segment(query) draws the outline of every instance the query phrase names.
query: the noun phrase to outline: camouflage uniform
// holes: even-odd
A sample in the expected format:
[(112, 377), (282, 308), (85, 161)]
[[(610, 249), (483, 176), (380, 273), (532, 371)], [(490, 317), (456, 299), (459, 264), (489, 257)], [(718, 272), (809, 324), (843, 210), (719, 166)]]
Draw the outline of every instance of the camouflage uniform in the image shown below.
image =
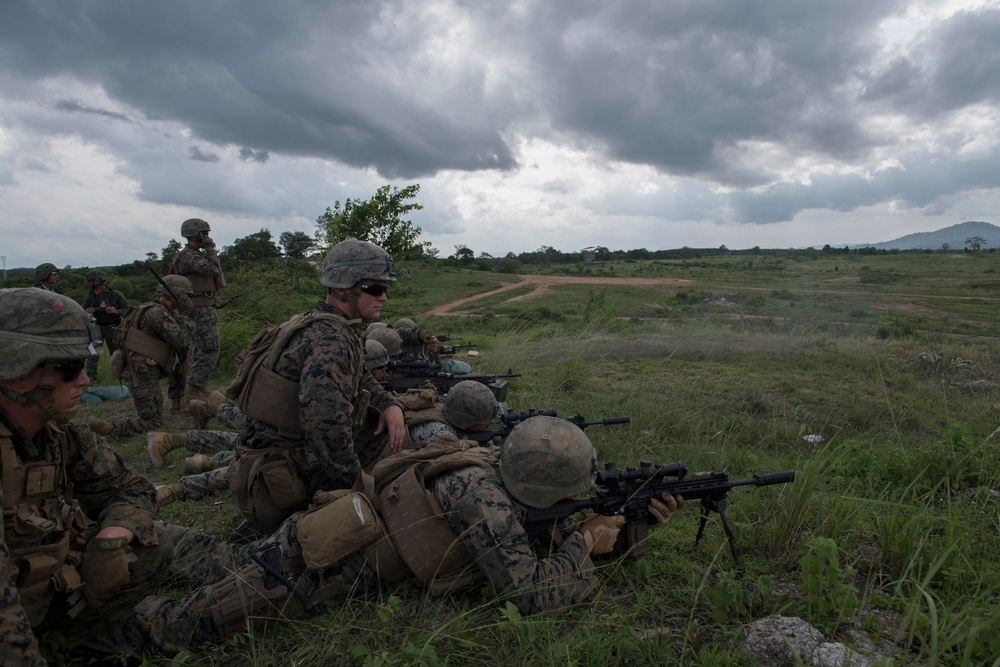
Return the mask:
[[(220, 350), (220, 340), (217, 308), (213, 305), (193, 307), (191, 315), (194, 325), (194, 342), (187, 381), (189, 385), (204, 389), (217, 364)], [(223, 275), (216, 248), (195, 249), (188, 246), (181, 250), (172, 263), (170, 272), (185, 276), (197, 275), (217, 278), (217, 285), (221, 280)], [(197, 303), (199, 297), (214, 296), (214, 291), (212, 294), (196, 293), (194, 298)]]
[[(178, 378), (168, 369), (164, 369), (144, 356), (126, 351), (129, 361), (125, 366), (123, 378), (130, 388), (138, 417), (113, 421), (108, 435), (126, 435), (156, 430), (163, 425), (163, 414), (164, 403), (160, 383), (161, 377), (168, 376), (168, 398), (179, 399), (183, 394), (185, 387), (183, 378)], [(194, 325), (191, 318), (182, 314), (175, 318), (172, 312), (158, 302), (153, 302), (141, 316), (137, 325), (140, 330), (169, 344), (178, 354), (178, 358), (185, 358), (194, 332)]]
[(237, 432), (241, 432), (246, 429), (247, 423), (246, 417), (235, 403), (231, 401), (227, 401), (218, 407), (214, 415), (215, 419), (228, 428)]
[[(94, 308), (93, 315), (100, 329), (105, 346), (110, 354), (120, 347), (113, 341), (114, 330), (121, 321), (121, 317), (129, 307), (128, 301), (121, 292), (105, 286), (104, 290), (98, 295), (92, 287), (85, 297), (83, 305), (84, 309)], [(86, 372), (91, 379), (96, 379), (98, 368), (98, 355), (87, 358)], [(106, 312), (107, 307), (114, 307), (117, 312), (113, 314)]]
[[(254, 600), (253, 608), (242, 611), (256, 628), (268, 619), (316, 614), (323, 606), (337, 604), (345, 596), (363, 594), (380, 586), (377, 574), (365, 564), (362, 553), (351, 554), (321, 576), (302, 567), (302, 550), (297, 535), (297, 526), (304, 513), (298, 513), (285, 520), (274, 534), (264, 540), (237, 547), (190, 528), (167, 527), (175, 545), (172, 573), (207, 585), (176, 601), (155, 595), (146, 599), (116, 627), (115, 643), (133, 647), (137, 654), (146, 645), (170, 656), (182, 650), (196, 650), (245, 630), (245, 622), (220, 629), (213, 618), (225, 590), (240, 600)], [(597, 585), (584, 536), (574, 531), (547, 558), (539, 558), (533, 551), (521, 523), (524, 514), (505, 489), (495, 469), (474, 466), (442, 473), (431, 480), (428, 487), (444, 510), (444, 518), (469, 553), (481, 583), (489, 582), (524, 614), (554, 611), (579, 603)], [(329, 597), (307, 609), (280, 587), (270, 589), (275, 597), (269, 604), (249, 589), (254, 581), (259, 588), (263, 569), (249, 558), (273, 543), (281, 545), (286, 579), (301, 593), (320, 589)]]
[[(153, 526), (153, 486), (127, 469), (121, 458), (86, 427), (73, 425), (60, 429), (52, 422), (31, 440), (0, 408), (0, 422), (11, 434), (13, 457), (3, 456), (3, 481), (7, 482), (14, 474), (7, 465), (30, 466), (54, 463), (62, 472), (54, 476), (66, 516), (73, 516), (71, 508), (78, 502), (84, 515), (68, 524), (28, 522), (17, 507), (4, 506), (3, 541), (0, 545), (0, 663), (7, 665), (44, 665), (35, 636), (50, 630), (57, 631), (71, 648), (86, 643), (92, 648), (115, 649), (101, 644), (105, 628), (155, 588), (171, 553), (171, 542)], [(23, 588), (31, 572), (22, 559), (32, 554), (32, 540), (40, 537), (37, 532), (52, 530), (41, 537), (45, 544), (52, 545), (68, 532), (71, 552), (83, 550), (89, 538), (107, 526), (120, 526), (129, 530), (136, 536), (128, 548), (136, 560), (129, 565), (129, 580), (126, 586), (118, 590), (114, 599), (99, 610), (85, 608), (73, 619), (68, 614), (80, 598), (80, 589), (68, 593), (55, 588), (56, 574), (48, 586)], [(14, 489), (0, 489), (0, 506), (4, 505)]]
[[(387, 431), (376, 438), (372, 433), (379, 414), (397, 402), (363, 367), (364, 357), (359, 320), (348, 320), (338, 309), (320, 301), (313, 311), (335, 315), (336, 319), (317, 320), (293, 334), (274, 366), (274, 373), (298, 384), (298, 411), (303, 437), (297, 441), (281, 436), (277, 427), (248, 416), (248, 428), (239, 436), (238, 449), (259, 450), (274, 448), (292, 449), (296, 475), (305, 485), (303, 501), (288, 508), (287, 515), (304, 508), (317, 490), (350, 488), (363, 469), (375, 464), (387, 442)], [(370, 395), (370, 404), (363, 404)], [(244, 453), (238, 451), (237, 461)]]

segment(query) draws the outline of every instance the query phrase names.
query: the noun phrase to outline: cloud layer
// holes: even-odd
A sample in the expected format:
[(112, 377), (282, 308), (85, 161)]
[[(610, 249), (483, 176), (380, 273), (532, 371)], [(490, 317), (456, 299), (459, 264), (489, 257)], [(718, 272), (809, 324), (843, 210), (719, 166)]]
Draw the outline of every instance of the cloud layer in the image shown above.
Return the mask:
[(175, 239), (180, 221), (193, 215), (209, 219), (222, 244), (260, 229), (313, 231), (313, 219), (336, 200), (370, 197), (381, 184), (420, 184), (423, 210), (412, 219), (446, 255), (456, 243), (496, 254), (551, 245), (568, 251), (578, 247), (791, 246), (883, 240), (973, 219), (990, 220), (999, 202), (1000, 8), (995, 2), (848, 0), (832, 4), (793, 0), (606, 3), (535, 0), (466, 3), (441, 1), (242, 2), (182, 1), (167, 3), (37, 0), (0, 5), (0, 238), (9, 267), (40, 263), (109, 264), (139, 258)]

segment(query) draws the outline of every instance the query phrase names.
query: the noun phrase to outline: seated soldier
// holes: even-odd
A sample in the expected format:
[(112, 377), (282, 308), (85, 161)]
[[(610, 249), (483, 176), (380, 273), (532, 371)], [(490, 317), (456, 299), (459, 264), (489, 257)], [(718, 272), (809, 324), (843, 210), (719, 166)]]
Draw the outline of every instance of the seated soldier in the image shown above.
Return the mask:
[[(625, 517), (591, 514), (578, 524), (562, 526), (562, 540), (543, 557), (536, 556), (523, 524), (526, 507), (543, 508), (589, 490), (596, 476), (596, 453), (584, 432), (568, 421), (542, 415), (520, 422), (499, 451), (474, 446), (470, 441), (443, 440), (419, 450), (404, 451), (385, 459), (374, 467), (374, 488), (368, 492), (318, 492), (308, 511), (293, 514), (267, 539), (237, 547), (190, 528), (170, 527), (175, 544), (175, 570), (204, 585), (193, 593), (176, 600), (152, 595), (117, 626), (123, 646), (147, 646), (168, 655), (199, 649), (275, 619), (311, 615), (347, 596), (377, 589), (380, 581), (393, 584), (410, 580), (433, 595), (491, 586), (523, 614), (552, 612), (580, 603), (599, 586), (592, 557), (612, 552)], [(684, 502), (667, 494), (647, 507), (657, 526), (663, 526)], [(378, 516), (368, 498), (380, 508)]]

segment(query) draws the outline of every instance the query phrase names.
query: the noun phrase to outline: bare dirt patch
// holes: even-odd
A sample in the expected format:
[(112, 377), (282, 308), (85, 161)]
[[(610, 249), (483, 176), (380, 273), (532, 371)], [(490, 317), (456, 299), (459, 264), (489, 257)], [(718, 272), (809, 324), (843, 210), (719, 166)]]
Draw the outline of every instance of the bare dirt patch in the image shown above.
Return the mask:
[(510, 299), (510, 301), (522, 301), (540, 296), (548, 292), (551, 285), (556, 284), (622, 285), (663, 285), (680, 286), (693, 284), (692, 280), (664, 278), (623, 278), (601, 277), (552, 276), (544, 275), (518, 275), (519, 282), (505, 283), (499, 288), (437, 306), (420, 315), (457, 315), (462, 313), (449, 312), (458, 307), (477, 300), (532, 284), (536, 286), (532, 292)]

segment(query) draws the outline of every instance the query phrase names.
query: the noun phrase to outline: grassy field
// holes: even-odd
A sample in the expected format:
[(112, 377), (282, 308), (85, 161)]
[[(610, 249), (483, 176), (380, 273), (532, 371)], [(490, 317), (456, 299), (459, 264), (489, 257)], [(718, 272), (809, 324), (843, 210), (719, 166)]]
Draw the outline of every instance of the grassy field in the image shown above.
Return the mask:
[[(436, 306), (518, 282), (518, 276), (414, 266), (392, 292), (383, 319), (412, 316), (423, 326), (478, 343), (475, 372), (516, 371), (508, 402), (516, 410), (555, 408), (566, 417), (579, 413), (590, 419), (629, 414), (629, 425), (587, 429), (602, 461), (635, 466), (639, 460), (684, 461), (689, 470), (724, 470), (733, 478), (795, 468), (797, 481), (784, 487), (734, 489), (727, 512), (743, 557), (734, 565), (720, 522), (711, 520), (706, 537), (694, 547), (699, 508), (693, 503), (652, 538), (653, 548), (642, 558), (601, 565), (602, 590), (592, 603), (556, 616), (522, 618), (488, 592), (437, 599), (408, 588), (345, 602), (312, 620), (286, 623), (201, 654), (180, 656), (178, 664), (338, 665), (612, 665), (616, 664), (753, 665), (738, 647), (750, 622), (776, 615), (800, 616), (824, 632), (827, 641), (875, 645), (898, 665), (997, 665), (1000, 654), (1000, 358), (997, 331), (998, 254), (903, 254), (876, 256), (823, 256), (750, 257), (559, 266), (552, 274), (565, 278), (682, 280), (685, 284), (553, 284), (538, 292), (531, 284), (460, 306), (461, 315), (420, 316)], [(224, 386), (235, 353), (265, 317), (278, 320), (310, 301), (299, 285), (296, 297), (266, 289), (222, 314), (226, 356), (215, 381)], [(172, 505), (162, 518), (224, 532), (235, 523), (232, 503), (221, 501)], [(150, 469), (141, 437), (112, 443), (135, 467), (160, 484), (177, 478), (181, 456), (163, 471)], [(101, 404), (80, 412), (104, 417), (131, 412), (131, 404)], [(168, 426), (181, 431), (189, 422), (176, 418)]]

